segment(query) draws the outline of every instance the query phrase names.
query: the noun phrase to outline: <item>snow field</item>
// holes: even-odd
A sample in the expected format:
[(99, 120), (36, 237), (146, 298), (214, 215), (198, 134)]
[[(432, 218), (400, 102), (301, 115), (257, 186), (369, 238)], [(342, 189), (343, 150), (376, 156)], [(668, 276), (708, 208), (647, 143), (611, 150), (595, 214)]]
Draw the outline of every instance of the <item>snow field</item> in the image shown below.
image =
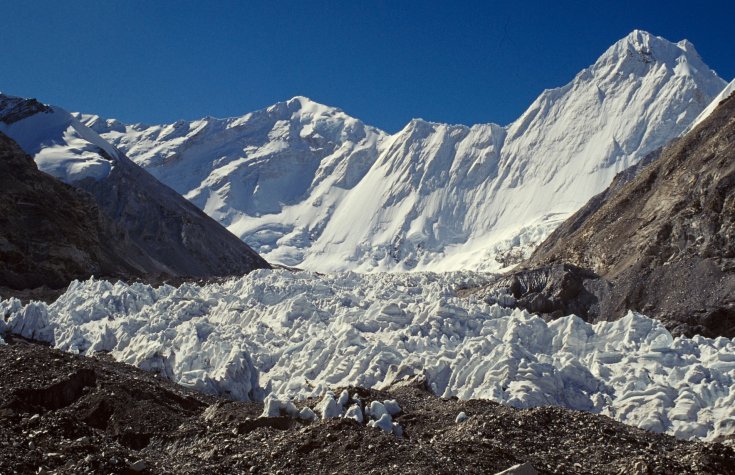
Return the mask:
[[(153, 286), (92, 280), (73, 283), (59, 299), (50, 305), (36, 302), (23, 306), (16, 298), (0, 302), (1, 330), (48, 342), (57, 348), (78, 353), (110, 352), (117, 360), (159, 373), (182, 385), (243, 400), (263, 399), (270, 394), (279, 401), (309, 397), (320, 398), (331, 388), (353, 385), (382, 388), (407, 376), (424, 376), (437, 396), (489, 399), (519, 407), (554, 405), (605, 414), (628, 424), (685, 438), (715, 439), (735, 431), (735, 343), (725, 338), (673, 338), (659, 322), (631, 312), (621, 320), (590, 325), (573, 315), (549, 323), (526, 312), (455, 297), (454, 288), (484, 282), (489, 276), (475, 273), (338, 274), (260, 270), (238, 279), (210, 285)], [(318, 409), (319, 415), (346, 414), (352, 409), (341, 399), (329, 394)]]

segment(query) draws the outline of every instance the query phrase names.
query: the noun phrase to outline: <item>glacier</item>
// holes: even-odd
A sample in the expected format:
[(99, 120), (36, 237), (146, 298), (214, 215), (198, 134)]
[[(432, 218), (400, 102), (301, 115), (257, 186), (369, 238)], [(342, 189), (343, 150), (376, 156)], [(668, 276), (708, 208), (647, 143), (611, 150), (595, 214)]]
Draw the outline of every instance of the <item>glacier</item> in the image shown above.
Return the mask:
[(34, 302), (23, 305), (16, 299), (0, 301), (0, 334), (9, 333), (46, 342), (57, 348), (88, 355), (107, 351), (117, 360), (152, 371), (188, 387), (241, 400), (262, 400), (269, 394), (281, 398), (321, 398), (327, 390), (354, 385), (381, 388), (409, 377), (425, 378), (432, 391), (442, 397), (485, 398), (520, 408), (553, 405), (603, 414), (633, 426), (686, 438), (717, 440), (735, 431), (735, 342), (725, 338), (674, 338), (659, 322), (632, 312), (619, 321), (590, 324), (573, 315), (549, 322), (521, 310), (506, 308), (472, 297), (457, 297), (457, 289), (486, 282), (492, 276), (482, 273), (336, 273), (323, 275), (305, 271), (259, 270), (243, 277), (204, 285), (186, 283), (178, 287), (91, 280), (74, 282), (53, 304)]
[(393, 135), (365, 124), (336, 108), (321, 105), (301, 96), (240, 117), (224, 119), (208, 118), (163, 125), (129, 124), (88, 114), (75, 114), (80, 121), (233, 232), (271, 262), (317, 271), (406, 271), (501, 270), (521, 260), (562, 221), (610, 183), (615, 175), (683, 133), (727, 83), (705, 64), (690, 41), (671, 42), (637, 29), (610, 47), (595, 62), (562, 87), (544, 91), (516, 121), (505, 126), (490, 123), (470, 126), (432, 123), (417, 118)]

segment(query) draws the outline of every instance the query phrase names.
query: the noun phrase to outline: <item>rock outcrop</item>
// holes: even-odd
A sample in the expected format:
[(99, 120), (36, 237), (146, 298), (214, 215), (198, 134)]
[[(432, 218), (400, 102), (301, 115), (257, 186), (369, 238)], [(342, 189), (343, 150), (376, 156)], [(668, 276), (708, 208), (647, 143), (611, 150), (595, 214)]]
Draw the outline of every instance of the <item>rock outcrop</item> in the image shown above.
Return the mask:
[[(192, 205), (123, 157), (119, 157), (106, 180), (85, 179), (70, 186), (39, 170), (35, 162), (11, 139), (0, 132), (0, 287), (18, 290), (41, 287), (62, 288), (74, 279), (83, 279), (91, 276), (155, 281), (172, 277), (204, 277), (243, 274), (255, 268), (268, 267), (267, 263), (242, 242)], [(34, 107), (30, 113), (44, 113)]]
[(619, 176), (608, 190), (593, 198), (545, 240), (525, 263), (490, 287), (509, 290), (521, 306), (550, 315), (557, 311), (573, 311), (591, 321), (617, 319), (632, 309), (660, 319), (676, 334), (702, 334), (706, 336), (735, 336), (735, 96), (723, 100), (708, 118), (687, 134), (664, 149), (656, 160), (641, 169), (629, 171)]
[(52, 288), (63, 287), (72, 279), (95, 276), (137, 277), (146, 272), (159, 274), (164, 268), (148, 256), (139, 248), (125, 239), (125, 233), (102, 214), (92, 197), (82, 191), (65, 184), (38, 170), (32, 158), (24, 153), (10, 138), (0, 132), (0, 266), (0, 286), (19, 289), (47, 286)]

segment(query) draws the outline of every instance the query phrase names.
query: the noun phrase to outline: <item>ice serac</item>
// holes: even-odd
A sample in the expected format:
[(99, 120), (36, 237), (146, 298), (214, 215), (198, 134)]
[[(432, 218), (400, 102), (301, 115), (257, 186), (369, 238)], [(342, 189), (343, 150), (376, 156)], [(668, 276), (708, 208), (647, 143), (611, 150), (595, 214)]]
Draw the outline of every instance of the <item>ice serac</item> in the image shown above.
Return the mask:
[(130, 160), (122, 153), (70, 114), (58, 107), (44, 105), (34, 100), (0, 95), (0, 131), (14, 139), (24, 151), (33, 157), (38, 169), (92, 195), (97, 206), (106, 219), (114, 223), (120, 232), (115, 239), (125, 240), (148, 255), (153, 265), (143, 266), (147, 275), (202, 277), (224, 275), (239, 275), (269, 265), (251, 249), (204, 213)]
[(470, 127), (414, 120), (393, 136), (365, 125), (341, 111), (298, 97), (237, 119), (203, 119), (162, 126), (124, 125), (115, 121), (80, 115), (81, 120), (273, 261), (318, 270), (432, 270), (475, 269), (494, 270), (518, 262), (557, 225), (612, 181), (614, 175), (684, 132), (726, 84), (705, 64), (689, 41), (673, 42), (636, 30), (610, 47), (598, 60), (563, 87), (544, 91), (519, 119), (505, 127), (489, 123)]
[[(326, 275), (280, 270), (258, 270), (244, 277), (206, 285), (154, 286), (91, 280), (73, 283), (63, 296), (50, 305), (35, 302), (24, 306), (16, 299), (0, 301), (0, 330), (48, 342), (60, 349), (87, 354), (104, 351), (119, 360), (154, 371), (186, 386), (243, 399), (261, 399), (271, 391), (280, 399), (324, 396), (327, 390), (355, 386), (384, 388), (402, 379), (423, 379), (436, 395), (466, 399), (490, 399), (517, 407), (556, 405), (603, 414), (632, 425), (685, 438), (720, 439), (735, 433), (735, 342), (726, 338), (674, 338), (659, 321), (631, 312), (618, 321), (589, 324), (573, 314), (550, 322), (524, 311), (489, 305), (482, 299), (457, 297), (456, 287), (487, 282), (487, 274), (457, 273), (335, 273)], [(328, 395), (319, 409), (332, 416), (340, 415), (347, 398)], [(387, 401), (369, 405), (373, 420), (401, 409)]]

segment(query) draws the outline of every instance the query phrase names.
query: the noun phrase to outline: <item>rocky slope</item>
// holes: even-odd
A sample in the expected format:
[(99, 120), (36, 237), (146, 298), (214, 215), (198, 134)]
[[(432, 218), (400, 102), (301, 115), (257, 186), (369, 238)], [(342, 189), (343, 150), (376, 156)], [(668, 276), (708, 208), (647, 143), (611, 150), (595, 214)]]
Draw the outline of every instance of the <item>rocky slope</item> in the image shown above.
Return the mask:
[(156, 275), (166, 269), (126, 238), (124, 231), (103, 215), (90, 195), (63, 183), (38, 170), (32, 158), (23, 152), (18, 145), (0, 132), (0, 261), (2, 268), (0, 275), (0, 287), (20, 289), (48, 286), (54, 288), (64, 287), (72, 279), (86, 278), (91, 275), (115, 277), (138, 277), (146, 273)]
[(683, 133), (725, 84), (702, 60), (689, 41), (673, 42), (636, 30), (612, 46), (564, 87), (544, 91), (520, 118), (507, 126), (480, 124), (469, 127), (413, 120), (397, 133), (389, 134), (368, 126), (339, 110), (299, 97), (241, 117), (226, 119), (207, 119), (163, 125), (126, 124), (83, 114), (79, 118), (159, 179), (176, 190), (274, 262), (315, 270), (494, 270), (517, 262), (569, 215), (610, 184), (616, 174)]
[(674, 333), (735, 336), (735, 167), (735, 96), (725, 99), (688, 134), (665, 149), (659, 158), (635, 175), (620, 176), (610, 189), (596, 197), (555, 231), (534, 253), (521, 270), (495, 284), (495, 288), (508, 286), (522, 306), (546, 313), (570, 311), (569, 305), (577, 306), (578, 313), (592, 320), (618, 318), (631, 308), (661, 319)]
[[(106, 220), (115, 224), (120, 232), (103, 244), (112, 247), (120, 245), (135, 248), (147, 256), (147, 263), (137, 259), (137, 274), (197, 277), (238, 275), (269, 265), (246, 245), (197, 208), (151, 176), (121, 153), (62, 109), (41, 104), (35, 101), (0, 94), (0, 130), (16, 141), (24, 151), (33, 157), (39, 169), (89, 194)], [(89, 275), (98, 271), (97, 267), (91, 267), (84, 275)]]
[[(556, 408), (518, 410), (487, 401), (443, 399), (431, 395), (419, 381), (397, 384), (387, 392), (353, 388), (348, 391), (366, 403), (395, 398), (401, 410), (394, 419), (404, 428), (402, 438), (342, 417), (312, 423), (286, 416), (262, 417), (262, 403), (233, 402), (193, 392), (127, 365), (112, 362), (102, 354), (91, 358), (65, 353), (19, 339), (10, 339), (0, 350), (0, 473), (284, 473), (495, 473), (523, 463), (527, 473), (560, 474), (735, 473), (735, 453), (731, 447), (718, 443), (688, 442), (626, 426), (602, 416)], [(298, 405), (316, 407), (316, 401), (307, 399)], [(458, 423), (460, 411), (469, 417)]]

